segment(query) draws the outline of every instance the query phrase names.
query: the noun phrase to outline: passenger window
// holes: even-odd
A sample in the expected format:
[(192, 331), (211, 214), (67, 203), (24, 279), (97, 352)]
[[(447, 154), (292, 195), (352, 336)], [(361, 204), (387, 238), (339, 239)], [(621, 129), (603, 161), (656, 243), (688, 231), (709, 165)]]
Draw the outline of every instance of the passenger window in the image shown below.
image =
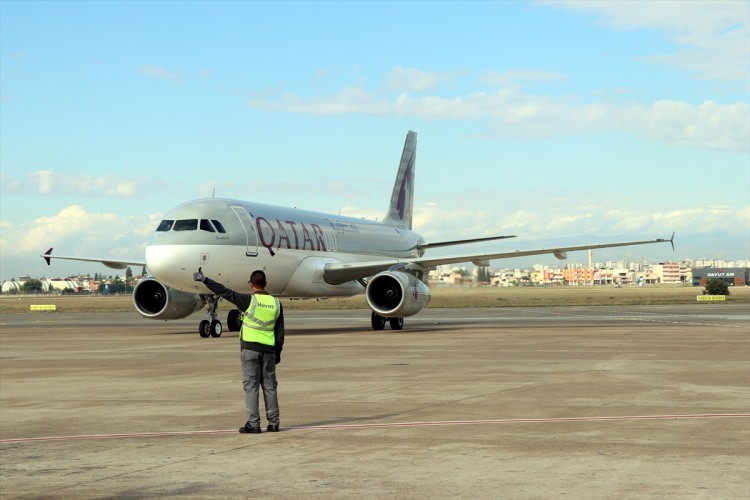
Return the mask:
[(215, 232), (214, 228), (212, 226), (210, 221), (209, 220), (201, 219), (200, 222), (200, 229), (204, 231), (211, 232)]
[(216, 229), (219, 233), (226, 233), (226, 231), (222, 224), (217, 220), (213, 220), (210, 222), (212, 222)]
[(198, 224), (198, 219), (188, 219), (186, 220), (177, 220), (174, 225), (173, 230), (176, 231), (182, 231), (197, 230)]
[(172, 220), (162, 220), (156, 230), (156, 231), (160, 232), (164, 232), (168, 231), (172, 228), (174, 221)]

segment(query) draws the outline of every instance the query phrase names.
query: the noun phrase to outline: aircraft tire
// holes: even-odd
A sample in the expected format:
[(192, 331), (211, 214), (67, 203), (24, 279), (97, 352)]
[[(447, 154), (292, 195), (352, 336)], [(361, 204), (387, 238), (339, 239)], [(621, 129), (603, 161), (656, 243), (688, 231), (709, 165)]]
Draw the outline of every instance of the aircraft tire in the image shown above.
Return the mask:
[(238, 309), (234, 309), (229, 311), (227, 318), (227, 327), (229, 331), (239, 331), (242, 326), (242, 316), (241, 311), (237, 310)]
[(210, 333), (211, 337), (217, 338), (221, 336), (223, 329), (222, 323), (218, 320), (214, 320), (210, 322)]
[(373, 310), (371, 317), (371, 321), (372, 329), (377, 331), (384, 330), (386, 322), (386, 318), (377, 314)]
[(202, 338), (207, 338), (210, 336), (211, 328), (210, 322), (207, 320), (202, 320), (199, 325), (199, 333)]
[(390, 326), (392, 330), (402, 330), (403, 328), (404, 322), (404, 318), (402, 317), (398, 317), (394, 318), (390, 318), (389, 320)]

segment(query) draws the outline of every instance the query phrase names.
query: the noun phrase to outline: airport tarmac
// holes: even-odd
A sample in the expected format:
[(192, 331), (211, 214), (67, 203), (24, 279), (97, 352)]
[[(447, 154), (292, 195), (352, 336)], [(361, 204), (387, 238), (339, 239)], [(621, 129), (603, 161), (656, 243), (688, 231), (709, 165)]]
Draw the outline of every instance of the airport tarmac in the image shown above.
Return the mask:
[(173, 322), (144, 321), (135, 313), (35, 313), (3, 315), (0, 319), (0, 497), (5, 498), (347, 498), (358, 496), (369, 498), (750, 498), (750, 313), (746, 305), (697, 304), (680, 306), (451, 309), (428, 309), (406, 320), (404, 331), (371, 331), (368, 310), (286, 311), (287, 341), (278, 371), (282, 432), (243, 436), (236, 431), (245, 421), (237, 333), (227, 332), (219, 339), (201, 339), (196, 332), (201, 315)]

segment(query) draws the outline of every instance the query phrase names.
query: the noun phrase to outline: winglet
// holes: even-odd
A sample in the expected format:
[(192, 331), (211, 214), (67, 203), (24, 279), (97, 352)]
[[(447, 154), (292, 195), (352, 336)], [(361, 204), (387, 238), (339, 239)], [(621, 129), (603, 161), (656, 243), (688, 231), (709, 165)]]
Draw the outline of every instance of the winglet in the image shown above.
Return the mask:
[(42, 256), (45, 260), (48, 266), (51, 265), (51, 255), (53, 248), (51, 248), (46, 252), (42, 255)]
[(412, 229), (413, 206), (414, 190), (414, 179), (417, 136), (416, 132), (410, 130), (407, 134), (398, 171), (394, 185), (388, 209), (383, 222), (401, 226), (407, 229)]
[(674, 252), (675, 248), (674, 243), (675, 233), (673, 230), (673, 233), (670, 239), (659, 238), (654, 241), (657, 242), (670, 242)]

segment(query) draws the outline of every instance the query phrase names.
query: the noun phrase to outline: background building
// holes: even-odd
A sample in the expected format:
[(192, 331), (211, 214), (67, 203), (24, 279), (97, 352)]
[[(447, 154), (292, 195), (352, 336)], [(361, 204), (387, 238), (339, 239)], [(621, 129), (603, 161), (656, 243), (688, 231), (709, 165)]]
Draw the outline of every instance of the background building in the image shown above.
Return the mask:
[(750, 268), (746, 267), (731, 268), (715, 267), (694, 268), (692, 270), (692, 282), (694, 286), (705, 286), (708, 280), (712, 278), (717, 278), (725, 280), (731, 286), (746, 286), (750, 280)]

